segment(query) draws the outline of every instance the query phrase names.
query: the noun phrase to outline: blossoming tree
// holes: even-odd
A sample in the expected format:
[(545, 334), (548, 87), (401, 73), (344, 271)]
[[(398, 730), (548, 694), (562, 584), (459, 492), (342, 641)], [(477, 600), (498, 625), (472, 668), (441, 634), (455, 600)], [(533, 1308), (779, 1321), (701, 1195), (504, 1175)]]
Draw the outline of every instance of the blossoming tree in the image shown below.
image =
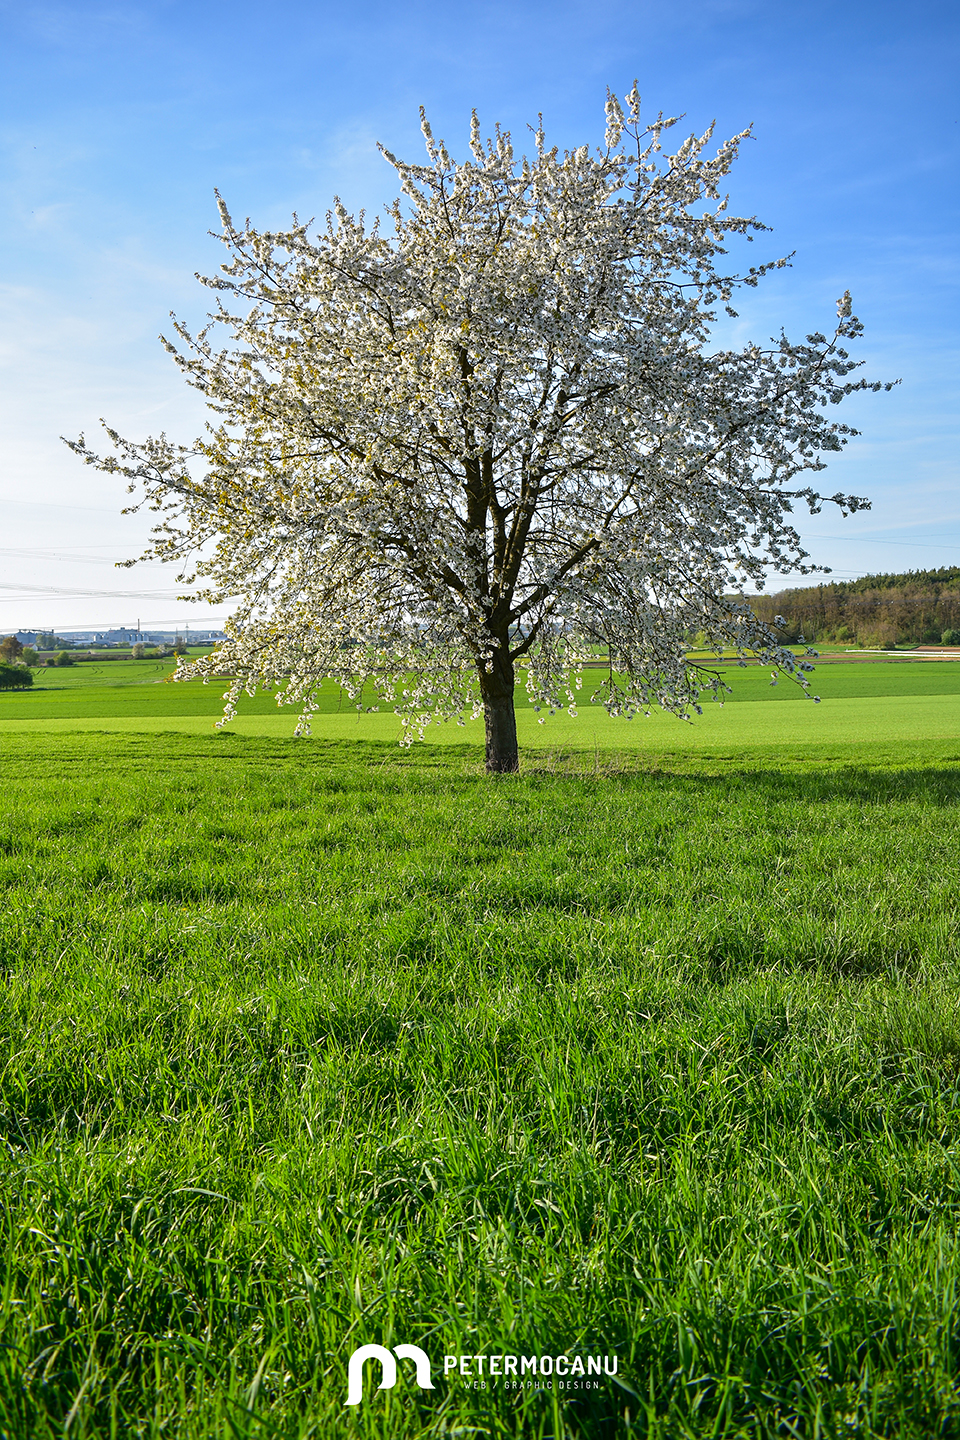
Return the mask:
[[(665, 154), (663, 140), (674, 119), (642, 125), (636, 86), (623, 105), (609, 95), (605, 149), (558, 153), (537, 129), (533, 157), (516, 157), (506, 132), (485, 143), (474, 115), (468, 161), (456, 164), (423, 118), (428, 164), (408, 165), (384, 150), (403, 187), (386, 226), (349, 215), (338, 202), (319, 236), (297, 220), (282, 234), (236, 226), (220, 200), (227, 263), (204, 283), (220, 293), (208, 326), (195, 336), (177, 322), (178, 345), (163, 342), (214, 413), (204, 437), (185, 447), (162, 436), (133, 444), (107, 428), (115, 452), (103, 457), (72, 441), (85, 462), (125, 475), (138, 501), (159, 512), (148, 556), (176, 561), (209, 602), (240, 601), (219, 651), (180, 673), (235, 676), (225, 699), (228, 720), (243, 689), (276, 688), (279, 702), (299, 704), (304, 734), (323, 678), (337, 680), (360, 705), (371, 691), (398, 707), (410, 737), (432, 719), (484, 714), (488, 770), (515, 771), (519, 760), (513, 696), (519, 668), (532, 703), (542, 711), (574, 706), (582, 661), (601, 652), (610, 662), (592, 699), (627, 717), (657, 704), (686, 718), (722, 680), (686, 659), (691, 630), (807, 684), (806, 669), (753, 614), (742, 592), (770, 571), (811, 570), (789, 515), (798, 500), (815, 512), (826, 499), (798, 480), (855, 433), (823, 409), (868, 383), (847, 379), (854, 366), (843, 346), (862, 330), (844, 296), (834, 332), (726, 350), (712, 341), (717, 309), (783, 259), (736, 274), (721, 265), (728, 240), (765, 227), (728, 215), (721, 189), (743, 135), (707, 155), (711, 131)], [(839, 493), (828, 498), (847, 512), (867, 503)]]

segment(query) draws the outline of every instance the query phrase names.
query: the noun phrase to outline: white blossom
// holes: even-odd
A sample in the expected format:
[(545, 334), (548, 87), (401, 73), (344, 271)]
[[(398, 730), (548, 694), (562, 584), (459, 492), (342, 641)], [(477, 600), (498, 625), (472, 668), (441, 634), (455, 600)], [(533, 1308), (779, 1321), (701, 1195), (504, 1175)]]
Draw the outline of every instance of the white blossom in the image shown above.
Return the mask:
[(194, 336), (178, 321), (164, 343), (213, 412), (206, 434), (187, 447), (160, 436), (136, 444), (107, 429), (115, 454), (96, 456), (81, 439), (70, 444), (89, 463), (121, 474), (158, 517), (146, 558), (179, 561), (211, 604), (241, 598), (218, 653), (182, 668), (183, 676), (234, 675), (224, 700), (228, 720), (241, 693), (266, 686), (300, 709), (299, 733), (307, 733), (320, 682), (331, 677), (360, 706), (365, 693), (397, 706), (411, 739), (432, 719), (486, 714), (489, 768), (515, 769), (514, 680), (517, 665), (536, 710), (573, 712), (582, 663), (600, 648), (610, 665), (591, 699), (628, 718), (659, 705), (687, 719), (701, 695), (725, 690), (720, 674), (686, 660), (691, 631), (808, 685), (805, 670), (754, 615), (744, 593), (768, 574), (813, 570), (790, 516), (795, 502), (855, 511), (867, 502), (841, 493), (824, 498), (800, 479), (857, 433), (823, 409), (861, 388), (845, 346), (862, 332), (845, 294), (834, 332), (725, 350), (713, 342), (714, 306), (786, 262), (779, 258), (740, 271), (725, 268), (728, 242), (764, 229), (756, 220), (730, 216), (721, 188), (747, 131), (708, 153), (711, 133), (689, 137), (672, 156), (661, 149), (672, 118), (641, 126), (636, 85), (623, 104), (608, 96), (606, 151), (548, 149), (540, 121), (533, 156), (516, 159), (508, 132), (484, 142), (474, 114), (468, 162), (456, 164), (421, 115), (429, 165), (409, 165), (383, 150), (402, 187), (385, 226), (348, 213), (338, 199), (319, 235), (297, 220), (280, 234), (236, 227), (218, 195), (227, 260), (205, 284), (219, 293), (207, 326)]

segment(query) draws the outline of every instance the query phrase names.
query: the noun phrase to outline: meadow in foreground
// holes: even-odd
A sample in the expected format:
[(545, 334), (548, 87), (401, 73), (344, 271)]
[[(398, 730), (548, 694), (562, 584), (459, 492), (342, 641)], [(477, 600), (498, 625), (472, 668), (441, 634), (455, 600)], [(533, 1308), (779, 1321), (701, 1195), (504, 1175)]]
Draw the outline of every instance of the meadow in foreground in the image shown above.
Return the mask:
[[(959, 778), (955, 743), (897, 750), (865, 746), (795, 764), (757, 752), (658, 763), (651, 755), (528, 756), (526, 774), (491, 783), (473, 751), (248, 739), (240, 736), (3, 736), (4, 813), (0, 831), (4, 1176), (0, 1428), (9, 1437), (442, 1436), (960, 1436), (960, 1257)], [(442, 1373), (442, 1355), (502, 1353), (617, 1355), (618, 1375), (587, 1396), (483, 1389)], [(346, 1358), (363, 1342), (420, 1344), (434, 1358), (434, 1392), (401, 1380), (345, 1410)]]

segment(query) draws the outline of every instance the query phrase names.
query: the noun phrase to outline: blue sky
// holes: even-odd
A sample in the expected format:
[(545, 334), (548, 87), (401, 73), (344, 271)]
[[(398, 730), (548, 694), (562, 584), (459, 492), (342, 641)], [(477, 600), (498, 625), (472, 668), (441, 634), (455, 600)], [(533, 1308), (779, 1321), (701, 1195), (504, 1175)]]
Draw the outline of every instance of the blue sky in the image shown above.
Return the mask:
[(345, 5), (220, 0), (46, 4), (0, 1), (0, 577), (0, 628), (206, 621), (210, 612), (176, 602), (172, 576), (160, 567), (116, 570), (112, 562), (138, 553), (146, 526), (121, 514), (123, 486), (77, 463), (57, 437), (96, 432), (99, 416), (133, 437), (161, 430), (188, 440), (202, 425), (203, 409), (156, 340), (171, 311), (199, 323), (209, 298), (192, 277), (219, 264), (213, 187), (220, 187), (232, 213), (266, 227), (286, 224), (291, 212), (322, 216), (337, 192), (349, 208), (375, 209), (394, 196), (393, 172), (376, 151), (377, 139), (402, 156), (420, 156), (419, 104), (455, 154), (464, 154), (471, 106), (489, 129), (497, 119), (519, 136), (542, 110), (549, 138), (562, 146), (602, 141), (605, 86), (624, 93), (637, 76), (648, 114), (685, 112), (684, 132), (716, 120), (719, 139), (754, 123), (755, 131), (730, 179), (731, 211), (755, 214), (775, 229), (751, 248), (796, 258), (740, 304), (739, 337), (763, 339), (783, 326), (790, 336), (830, 326), (837, 296), (849, 286), (867, 334), (859, 350), (870, 376), (904, 382), (891, 394), (857, 397), (844, 408), (863, 432), (822, 478), (825, 488), (871, 495), (875, 508), (845, 521), (832, 512), (800, 523), (814, 556), (840, 576), (960, 564), (960, 487), (958, 483), (958, 157), (960, 153), (960, 9), (950, 4), (718, 0), (597, 4)]

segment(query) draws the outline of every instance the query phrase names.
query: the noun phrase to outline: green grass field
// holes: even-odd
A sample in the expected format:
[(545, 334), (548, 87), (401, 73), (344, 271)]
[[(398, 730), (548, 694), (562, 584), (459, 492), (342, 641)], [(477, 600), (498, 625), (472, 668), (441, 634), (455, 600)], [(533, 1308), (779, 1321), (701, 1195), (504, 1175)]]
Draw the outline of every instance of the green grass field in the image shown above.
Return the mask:
[[(488, 780), (477, 732), (447, 725), (427, 734), (451, 743), (397, 747), (394, 717), (338, 715), (332, 693), (309, 741), (290, 740), (294, 717), (261, 696), (228, 732), (212, 732), (217, 690), (70, 675), (64, 688), (0, 697), (3, 1204), (0, 1434), (6, 1437), (217, 1437), (727, 1437), (960, 1437), (960, 869), (960, 666), (901, 664), (818, 670), (822, 706), (775, 700), (761, 674), (733, 672), (739, 698), (689, 727), (662, 716), (625, 725), (583, 708), (580, 721), (521, 714), (524, 774)], [(588, 1392), (507, 1388), (443, 1372), (443, 1355), (615, 1355), (618, 1373)], [(372, 1371), (362, 1405), (345, 1408), (348, 1355), (369, 1343), (421, 1345), (433, 1360), (434, 1391), (419, 1390), (405, 1361), (395, 1389), (375, 1392)]]
[[(795, 684), (782, 679), (773, 687), (767, 669), (726, 667), (723, 672), (733, 692), (722, 705), (706, 700), (703, 715), (687, 724), (661, 712), (629, 722), (608, 717), (601, 706), (589, 704), (588, 695), (598, 681), (597, 672), (586, 672), (578, 719), (561, 712), (540, 724), (521, 693), (518, 706), (521, 746), (668, 751), (735, 746), (884, 743), (960, 740), (960, 664), (896, 663), (822, 666), (816, 671), (812, 691), (823, 697), (820, 706), (804, 698)], [(178, 731), (200, 735), (211, 731), (222, 710), (222, 684), (160, 683), (173, 671), (173, 662), (117, 662), (44, 672), (33, 691), (0, 694), (0, 734), (20, 731), (33, 734), (61, 730)], [(326, 685), (311, 729), (317, 738), (396, 742), (401, 732), (399, 722), (391, 713), (361, 714), (335, 686)], [(241, 698), (235, 732), (277, 738), (293, 735), (298, 712), (291, 707), (278, 708), (273, 693)], [(431, 726), (424, 737), (428, 744), (482, 744), (482, 721)]]

